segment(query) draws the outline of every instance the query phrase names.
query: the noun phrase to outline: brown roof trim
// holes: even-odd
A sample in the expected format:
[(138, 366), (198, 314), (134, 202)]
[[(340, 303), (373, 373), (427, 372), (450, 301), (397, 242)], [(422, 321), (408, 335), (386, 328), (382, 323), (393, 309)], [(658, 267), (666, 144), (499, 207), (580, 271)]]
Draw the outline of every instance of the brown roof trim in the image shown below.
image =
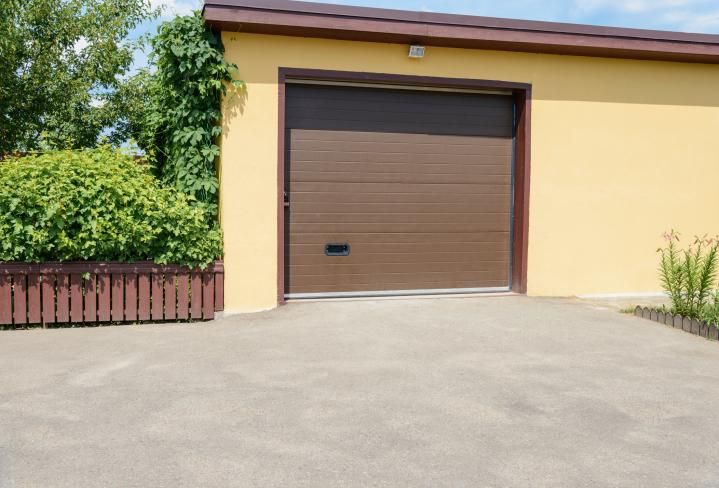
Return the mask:
[(719, 35), (697, 34), (506, 19), (347, 6), (285, 0), (205, 0), (203, 15), (207, 23), (217, 30), (378, 42), (404, 43), (419, 43), (431, 46), (489, 49), (544, 53), (689, 62), (719, 63)]

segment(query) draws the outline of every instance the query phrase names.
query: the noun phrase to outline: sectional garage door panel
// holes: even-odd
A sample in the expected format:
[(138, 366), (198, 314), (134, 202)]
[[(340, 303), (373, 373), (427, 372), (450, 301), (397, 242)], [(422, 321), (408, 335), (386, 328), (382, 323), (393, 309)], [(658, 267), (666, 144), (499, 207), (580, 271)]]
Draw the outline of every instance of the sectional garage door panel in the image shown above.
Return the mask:
[[(286, 183), (290, 204), (286, 217), (286, 290), (289, 295), (449, 289), (509, 288), (512, 185), (511, 101), (510, 97), (347, 88), (327, 90), (329, 100), (318, 95), (328, 87), (300, 86), (288, 90)], [(352, 113), (362, 114), (362, 99), (371, 107), (376, 95), (389, 108), (402, 106), (403, 97), (409, 95), (412, 108), (430, 98), (419, 115), (413, 111), (403, 126), (401, 117), (375, 131), (374, 114), (363, 116), (361, 131), (343, 124), (339, 113), (328, 119), (338, 123), (330, 130), (305, 113), (313, 104), (303, 97), (305, 91), (329, 113), (337, 100), (358, 105)], [(450, 108), (473, 106), (478, 112), (472, 116), (483, 124), (464, 128), (460, 134), (447, 134), (436, 127), (452, 127)], [(325, 256), (325, 245), (347, 243), (350, 249), (348, 256)], [(440, 134), (416, 132), (430, 128), (434, 130)], [(470, 103), (458, 104), (457, 97)]]
[(286, 93), (286, 127), (323, 130), (385, 132), (443, 135), (478, 135), (511, 138), (513, 131), (513, 101), (511, 97), (494, 95), (438, 92), (310, 85), (293, 85), (289, 84)]

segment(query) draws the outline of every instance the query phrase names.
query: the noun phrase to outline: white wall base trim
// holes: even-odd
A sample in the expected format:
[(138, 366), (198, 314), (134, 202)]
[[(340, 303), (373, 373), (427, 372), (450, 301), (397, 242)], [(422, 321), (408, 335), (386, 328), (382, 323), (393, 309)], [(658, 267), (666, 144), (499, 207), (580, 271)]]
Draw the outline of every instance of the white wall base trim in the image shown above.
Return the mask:
[(276, 305), (272, 307), (261, 308), (255, 309), (239, 309), (241, 310), (233, 309), (226, 309), (222, 312), (216, 313), (215, 318), (216, 319), (226, 318), (232, 316), (252, 314), (265, 312), (273, 310), (278, 307)]
[(623, 293), (592, 294), (580, 295), (579, 294), (578, 298), (585, 299), (621, 299), (644, 298), (665, 298), (667, 297), (666, 293), (662, 292), (625, 292)]

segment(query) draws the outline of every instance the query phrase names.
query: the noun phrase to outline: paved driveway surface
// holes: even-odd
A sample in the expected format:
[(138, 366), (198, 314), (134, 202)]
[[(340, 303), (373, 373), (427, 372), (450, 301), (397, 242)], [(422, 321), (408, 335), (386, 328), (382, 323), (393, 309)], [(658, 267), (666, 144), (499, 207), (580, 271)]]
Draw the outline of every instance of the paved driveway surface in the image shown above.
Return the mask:
[(293, 304), (273, 312), (233, 318), (197, 326), (146, 326), (0, 333), (0, 488), (51, 487), (372, 487), (719, 487), (719, 345), (640, 319), (578, 302), (509, 297), (465, 299), (401, 300)]

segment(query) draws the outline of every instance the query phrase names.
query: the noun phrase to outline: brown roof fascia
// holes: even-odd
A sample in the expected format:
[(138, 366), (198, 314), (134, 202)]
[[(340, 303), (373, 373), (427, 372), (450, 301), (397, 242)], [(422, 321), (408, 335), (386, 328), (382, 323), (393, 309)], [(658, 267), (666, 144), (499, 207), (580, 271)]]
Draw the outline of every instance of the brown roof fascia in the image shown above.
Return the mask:
[(207, 23), (217, 30), (267, 34), (406, 44), (416, 43), (432, 46), (467, 48), (652, 60), (711, 63), (719, 63), (719, 35), (697, 34), (506, 19), (460, 15), (405, 11), (315, 3), (290, 0), (205, 0), (203, 15)]

